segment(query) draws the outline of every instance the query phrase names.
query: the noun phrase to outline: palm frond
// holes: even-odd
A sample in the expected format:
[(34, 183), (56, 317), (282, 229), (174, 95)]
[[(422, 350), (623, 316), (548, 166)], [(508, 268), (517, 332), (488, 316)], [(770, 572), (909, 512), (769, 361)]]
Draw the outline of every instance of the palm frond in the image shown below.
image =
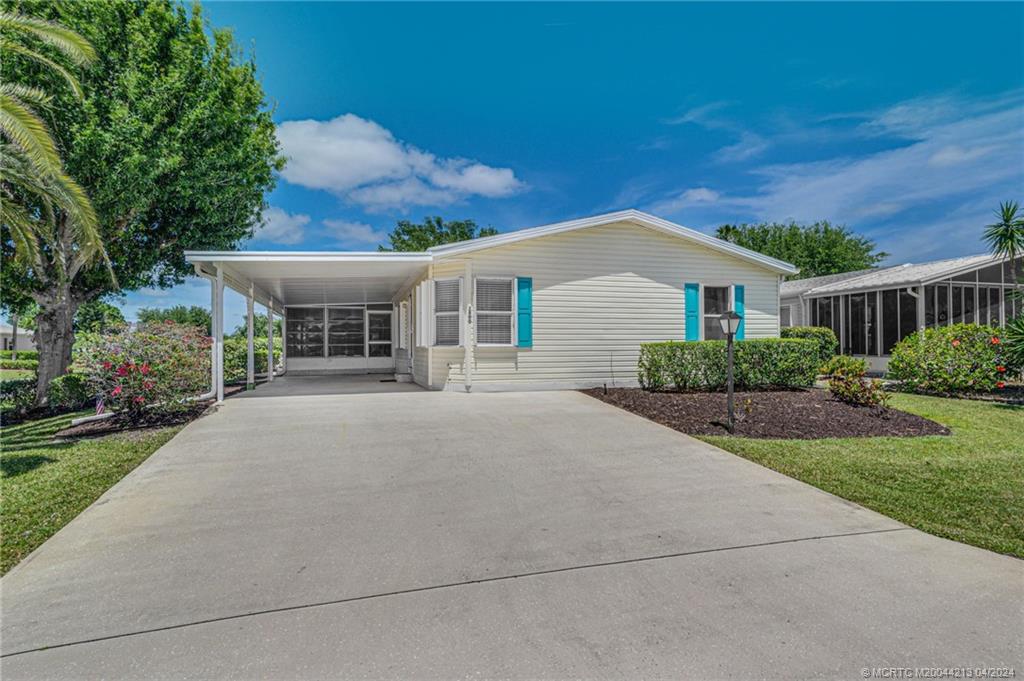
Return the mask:
[(0, 30), (6, 30), (33, 35), (41, 41), (54, 47), (77, 64), (84, 65), (94, 62), (97, 58), (95, 50), (89, 41), (76, 32), (58, 23), (22, 14), (4, 11), (0, 13)]
[(28, 103), (41, 107), (48, 107), (52, 101), (52, 97), (44, 91), (42, 89), (13, 83), (0, 83), (0, 92), (16, 99), (22, 102), (23, 106), (27, 106)]
[(40, 174), (50, 176), (62, 172), (62, 163), (49, 131), (41, 119), (27, 106), (16, 97), (11, 94), (6, 87), (0, 88), (0, 130), (11, 142), (22, 150)]
[(0, 203), (0, 220), (8, 229), (14, 245), (14, 252), (16, 260), (26, 265), (33, 265), (39, 259), (39, 242), (37, 237), (39, 224), (39, 220), (33, 217), (25, 207), (13, 201), (5, 200)]
[(79, 99), (83, 98), (83, 93), (77, 78), (61, 65), (44, 55), (17, 42), (0, 38), (0, 53), (7, 53), (16, 54), (41, 64), (52, 70), (61, 76)]

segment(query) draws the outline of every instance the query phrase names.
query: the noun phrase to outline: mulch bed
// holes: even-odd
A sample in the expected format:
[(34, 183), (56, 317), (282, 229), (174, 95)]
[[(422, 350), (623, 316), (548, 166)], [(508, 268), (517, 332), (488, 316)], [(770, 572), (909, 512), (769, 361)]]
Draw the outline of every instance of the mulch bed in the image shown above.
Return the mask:
[(187, 410), (162, 414), (158, 413), (147, 414), (140, 420), (131, 421), (120, 415), (101, 420), (88, 422), (75, 426), (71, 426), (55, 433), (55, 439), (68, 440), (89, 437), (96, 437), (124, 432), (145, 430), (162, 427), (185, 424), (201, 416), (210, 406), (213, 402), (195, 403)]
[[(950, 431), (945, 427), (928, 419), (891, 408), (855, 407), (834, 399), (823, 389), (786, 391), (735, 392), (736, 435), (751, 438), (809, 439), (852, 437), (948, 435)], [(728, 435), (724, 423), (727, 412), (727, 397), (725, 393), (697, 393), (651, 392), (636, 388), (613, 388), (606, 392), (599, 388), (581, 391), (588, 395), (684, 433), (699, 435)]]

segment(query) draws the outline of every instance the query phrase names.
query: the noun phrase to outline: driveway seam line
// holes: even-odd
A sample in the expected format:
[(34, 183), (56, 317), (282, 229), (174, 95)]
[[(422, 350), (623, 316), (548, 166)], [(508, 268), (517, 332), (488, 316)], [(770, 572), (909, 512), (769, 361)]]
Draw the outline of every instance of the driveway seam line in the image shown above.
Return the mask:
[(822, 535), (680, 552), (547, 569), (509, 575), (496, 576), (428, 586), (417, 587), (311, 603), (241, 613), (111, 635), (32, 648), (0, 655), (0, 659), (56, 649), (162, 632), (227, 621), (363, 601), (482, 584), (606, 567), (642, 563), (675, 558), (812, 541), (906, 531), (914, 528), (904, 526), (894, 528)]

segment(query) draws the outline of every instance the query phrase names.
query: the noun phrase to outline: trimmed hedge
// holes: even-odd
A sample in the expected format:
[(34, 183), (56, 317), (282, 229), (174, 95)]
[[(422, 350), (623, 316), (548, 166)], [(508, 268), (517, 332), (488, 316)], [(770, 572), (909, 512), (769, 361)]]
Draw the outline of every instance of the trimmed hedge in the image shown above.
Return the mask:
[(0, 381), (0, 409), (6, 414), (10, 412), (17, 414), (23, 413), (34, 407), (36, 378), (26, 378)]
[[(247, 340), (243, 338), (226, 338), (224, 342), (224, 373), (226, 382), (244, 382), (247, 377)], [(254, 341), (254, 365), (256, 374), (264, 373), (267, 368), (267, 337), (256, 337)], [(279, 360), (282, 349), (280, 337), (274, 337), (274, 350), (275, 366)]]
[(798, 326), (781, 328), (781, 338), (794, 338), (814, 340), (818, 347), (818, 355), (822, 367), (837, 354), (839, 346), (838, 340), (832, 328), (824, 327)]
[(48, 405), (51, 410), (70, 411), (81, 409), (93, 403), (94, 397), (84, 375), (70, 373), (58, 377), (52, 380), (47, 390), (48, 400)]
[(956, 324), (950, 326), (930, 328), (912, 334), (901, 341), (893, 348), (888, 367), (888, 377), (899, 380), (903, 388), (917, 392), (943, 394), (970, 392), (987, 392), (1004, 388), (1006, 376), (1012, 368), (1004, 352), (1001, 329), (975, 324)]
[[(38, 351), (34, 350), (18, 350), (18, 360), (38, 360)], [(13, 359), (13, 351), (9, 350), (0, 351), (0, 360), (6, 360)]]
[(32, 359), (21, 359), (20, 356), (18, 360), (6, 359), (0, 359), (0, 369), (30, 369), (34, 370), (38, 368), (38, 360)]
[[(641, 386), (649, 390), (725, 390), (727, 383), (727, 341), (714, 340), (710, 341), (642, 343), (638, 365), (638, 376)], [(819, 368), (818, 342), (806, 339), (783, 339), (768, 338), (737, 341), (735, 345), (734, 376), (736, 387), (744, 389), (783, 388), (803, 388), (812, 386)]]

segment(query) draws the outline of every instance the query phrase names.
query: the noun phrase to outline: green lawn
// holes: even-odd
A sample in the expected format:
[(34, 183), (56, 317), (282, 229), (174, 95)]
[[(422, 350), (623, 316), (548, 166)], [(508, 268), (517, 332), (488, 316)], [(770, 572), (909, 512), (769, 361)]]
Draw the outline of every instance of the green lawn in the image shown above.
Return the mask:
[(81, 440), (71, 443), (53, 443), (53, 434), (67, 425), (75, 414), (42, 419), (4, 428), (0, 437), (0, 494), (2, 498), (2, 543), (0, 547), (0, 574), (6, 572), (76, 516), (103, 493), (172, 437), (181, 427), (174, 427)]
[(31, 378), (35, 376), (35, 371), (31, 369), (0, 369), (0, 380), (11, 380), (27, 378)]
[(891, 406), (940, 422), (952, 429), (952, 435), (914, 438), (863, 438), (812, 440), (762, 440), (716, 436), (700, 437), (715, 445), (932, 534), (1024, 558), (1024, 407), (981, 402), (898, 394), (892, 397)]

